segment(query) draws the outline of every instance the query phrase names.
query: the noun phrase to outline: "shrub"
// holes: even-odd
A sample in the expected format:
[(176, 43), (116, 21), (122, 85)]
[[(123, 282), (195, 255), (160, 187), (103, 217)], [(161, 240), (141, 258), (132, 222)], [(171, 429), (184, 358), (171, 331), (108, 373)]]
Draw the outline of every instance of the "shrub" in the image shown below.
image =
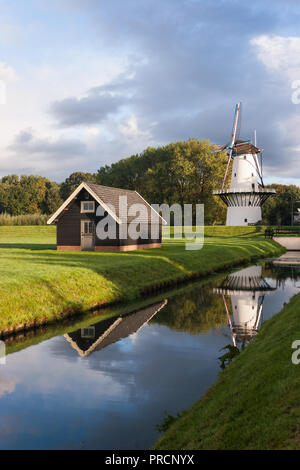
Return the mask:
[(0, 213), (0, 226), (24, 225), (46, 225), (46, 224), (48, 217), (47, 215), (35, 214), (28, 214), (12, 216), (12, 215), (6, 213), (2, 213), (1, 215)]

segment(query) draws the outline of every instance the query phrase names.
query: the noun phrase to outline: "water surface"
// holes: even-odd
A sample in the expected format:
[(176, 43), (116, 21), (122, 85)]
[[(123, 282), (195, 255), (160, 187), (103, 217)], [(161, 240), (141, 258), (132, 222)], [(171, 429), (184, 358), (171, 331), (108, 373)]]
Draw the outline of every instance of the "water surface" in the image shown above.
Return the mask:
[(0, 449), (141, 449), (151, 447), (159, 436), (156, 425), (162, 422), (165, 410), (172, 415), (190, 406), (217, 378), (220, 368), (220, 349), (229, 344), (234, 344), (241, 350), (256, 334), (263, 322), (279, 311), (292, 295), (299, 291), (300, 279), (300, 268), (288, 265), (273, 266), (271, 262), (241, 270), (209, 284), (190, 286), (174, 295), (153, 301), (149, 298), (149, 305), (128, 315), (110, 318), (97, 323), (92, 323), (73, 332), (69, 325), (64, 335), (58, 336), (6, 356), (6, 365), (0, 365)]

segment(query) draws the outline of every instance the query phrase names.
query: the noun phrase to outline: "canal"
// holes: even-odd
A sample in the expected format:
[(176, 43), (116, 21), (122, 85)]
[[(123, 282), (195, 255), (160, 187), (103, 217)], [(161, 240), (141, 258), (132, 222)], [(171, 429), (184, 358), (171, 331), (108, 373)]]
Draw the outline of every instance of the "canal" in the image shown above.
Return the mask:
[(5, 364), (0, 364), (0, 449), (143, 449), (151, 447), (159, 436), (157, 425), (162, 423), (165, 412), (173, 416), (196, 401), (217, 378), (223, 364), (219, 358), (229, 349), (222, 349), (230, 345), (240, 350), (247, 346), (261, 328), (262, 323), (280, 311), (293, 295), (299, 291), (300, 281), (300, 266), (282, 262), (278, 264), (267, 261), (261, 264), (237, 270), (230, 274), (216, 277), (206, 283), (196, 283), (148, 301), (148, 305), (136, 308), (131, 305), (130, 312), (87, 324), (77, 329), (68, 324), (64, 333), (51, 337), (51, 327), (39, 342), (39, 332), (35, 332), (34, 341), (25, 342), (23, 338), (7, 338)]

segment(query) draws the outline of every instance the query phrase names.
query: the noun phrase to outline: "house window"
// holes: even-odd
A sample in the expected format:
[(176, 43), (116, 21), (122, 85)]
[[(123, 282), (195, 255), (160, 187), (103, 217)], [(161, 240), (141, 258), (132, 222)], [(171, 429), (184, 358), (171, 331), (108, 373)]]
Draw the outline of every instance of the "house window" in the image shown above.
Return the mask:
[(246, 219), (244, 219), (244, 221), (246, 224), (248, 220)]
[(84, 221), (84, 225), (83, 228), (84, 234), (92, 234), (93, 232), (93, 222), (89, 221)]
[(81, 204), (81, 213), (93, 213), (95, 210), (95, 202), (93, 201), (82, 201)]
[(84, 338), (94, 338), (95, 336), (95, 327), (93, 326), (88, 326), (90, 327), (82, 328), (81, 331), (81, 337)]

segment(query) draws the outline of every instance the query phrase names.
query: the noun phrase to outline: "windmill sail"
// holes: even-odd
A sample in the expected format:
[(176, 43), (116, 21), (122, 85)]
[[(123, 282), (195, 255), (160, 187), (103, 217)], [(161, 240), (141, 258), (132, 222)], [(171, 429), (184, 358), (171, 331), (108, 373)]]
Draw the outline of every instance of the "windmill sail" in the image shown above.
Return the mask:
[(231, 143), (229, 147), (228, 148), (228, 153), (227, 151), (228, 156), (228, 160), (222, 185), (222, 189), (224, 189), (225, 184), (230, 164), (232, 156), (233, 149), (234, 143), (235, 145), (237, 131), (239, 118), (239, 114), (241, 105), (239, 102), (236, 106), (232, 134)]

